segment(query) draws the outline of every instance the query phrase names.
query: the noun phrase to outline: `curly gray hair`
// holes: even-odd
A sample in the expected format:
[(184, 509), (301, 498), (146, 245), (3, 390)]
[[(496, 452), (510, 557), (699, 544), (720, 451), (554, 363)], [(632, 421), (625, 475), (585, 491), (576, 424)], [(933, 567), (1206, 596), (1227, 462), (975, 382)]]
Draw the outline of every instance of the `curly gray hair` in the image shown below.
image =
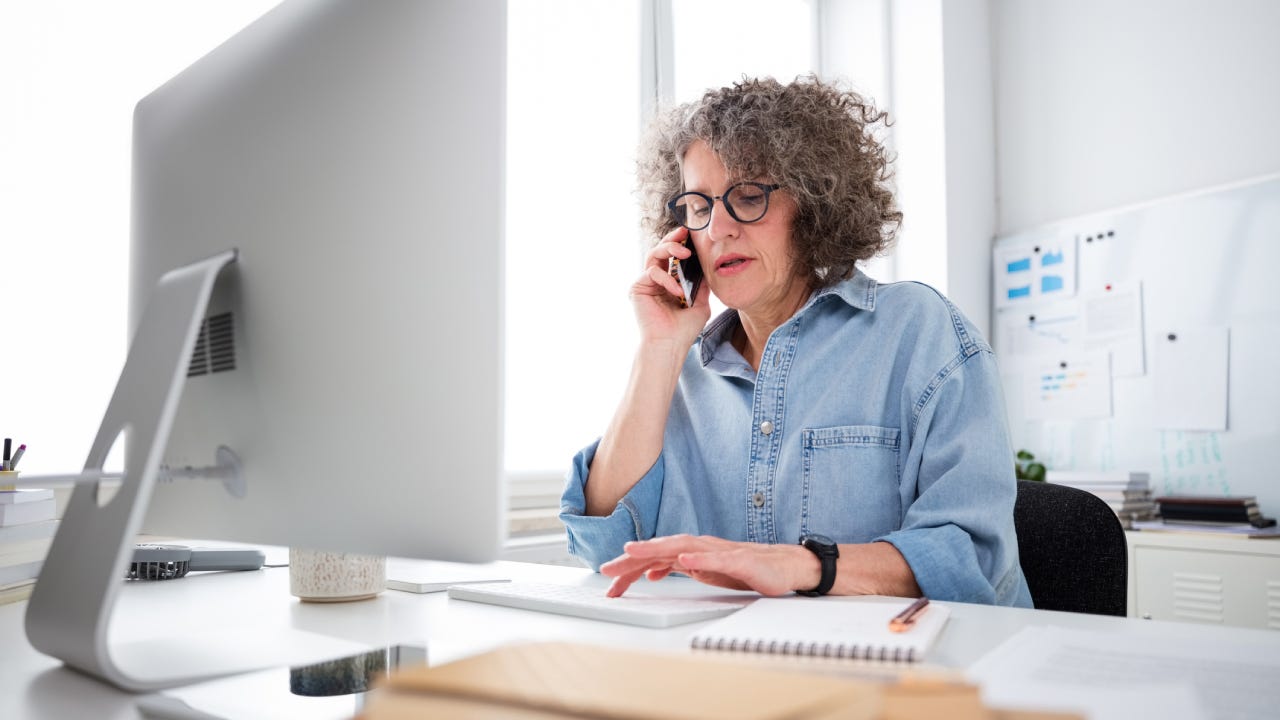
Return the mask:
[(888, 250), (903, 219), (889, 186), (891, 157), (874, 136), (878, 124), (888, 125), (887, 114), (856, 93), (806, 75), (785, 86), (772, 78), (744, 79), (730, 87), (707, 91), (701, 99), (662, 111), (653, 122), (639, 150), (638, 171), (643, 225), (655, 241), (678, 226), (665, 204), (684, 189), (680, 164), (689, 146), (699, 139), (707, 144), (732, 177), (743, 180), (762, 178), (780, 184), (798, 205), (791, 230), (796, 264), (808, 273), (810, 284), (817, 289), (851, 277), (856, 263)]

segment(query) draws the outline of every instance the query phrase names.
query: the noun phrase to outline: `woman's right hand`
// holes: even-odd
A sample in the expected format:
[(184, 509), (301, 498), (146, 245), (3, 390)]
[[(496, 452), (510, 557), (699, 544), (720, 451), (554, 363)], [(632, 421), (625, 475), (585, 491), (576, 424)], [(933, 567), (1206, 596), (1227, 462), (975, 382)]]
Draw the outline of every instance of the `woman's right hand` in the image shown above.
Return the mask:
[(704, 280), (689, 308), (681, 307), (682, 289), (678, 281), (669, 274), (669, 259), (674, 257), (686, 262), (693, 252), (683, 244), (689, 237), (689, 229), (678, 227), (666, 235), (646, 256), (644, 271), (633, 285), (630, 293), (643, 342), (658, 341), (674, 341), (679, 347), (688, 349), (705, 326), (710, 317), (709, 290)]

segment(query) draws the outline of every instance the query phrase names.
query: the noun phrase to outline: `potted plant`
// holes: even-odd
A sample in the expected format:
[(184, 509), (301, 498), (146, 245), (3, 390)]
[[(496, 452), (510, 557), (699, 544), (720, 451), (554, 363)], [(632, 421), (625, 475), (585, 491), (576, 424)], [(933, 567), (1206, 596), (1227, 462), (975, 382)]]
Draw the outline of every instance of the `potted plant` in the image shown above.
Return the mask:
[(1033, 454), (1025, 450), (1018, 450), (1016, 454), (1015, 468), (1015, 472), (1017, 479), (1028, 480), (1040, 482), (1045, 482), (1046, 468), (1042, 463), (1036, 462)]

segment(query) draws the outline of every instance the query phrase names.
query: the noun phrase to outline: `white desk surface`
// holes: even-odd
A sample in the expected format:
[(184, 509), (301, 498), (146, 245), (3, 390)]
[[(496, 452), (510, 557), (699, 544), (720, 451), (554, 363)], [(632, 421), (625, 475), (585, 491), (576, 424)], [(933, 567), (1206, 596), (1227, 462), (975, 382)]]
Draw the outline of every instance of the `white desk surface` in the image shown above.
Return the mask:
[[(687, 649), (690, 636), (705, 623), (655, 630), (452, 600), (444, 592), (421, 595), (388, 590), (370, 601), (330, 604), (301, 603), (289, 594), (287, 567), (250, 572), (194, 574), (180, 580), (130, 583), (124, 588), (111, 625), (112, 637), (178, 636), (190, 628), (290, 627), (378, 647), (396, 643), (425, 644), (432, 665), (468, 656), (514, 641), (564, 640), (642, 649), (677, 651)], [(22, 626), (27, 602), (0, 605), (0, 718), (138, 718), (132, 695), (60, 666), (60, 662), (31, 648)], [(961, 670), (1024, 627), (1042, 625), (1107, 631), (1134, 636), (1153, 635), (1222, 639), (1237, 636), (1243, 640), (1280, 637), (1271, 632), (955, 603), (952, 618), (929, 657), (929, 663)], [(582, 569), (501, 561), (493, 566), (512, 579), (606, 587), (608, 579)], [(704, 595), (720, 592), (685, 578), (669, 578), (657, 583), (641, 582), (636, 588), (651, 594)], [(278, 552), (268, 552), (268, 562), (280, 561)]]

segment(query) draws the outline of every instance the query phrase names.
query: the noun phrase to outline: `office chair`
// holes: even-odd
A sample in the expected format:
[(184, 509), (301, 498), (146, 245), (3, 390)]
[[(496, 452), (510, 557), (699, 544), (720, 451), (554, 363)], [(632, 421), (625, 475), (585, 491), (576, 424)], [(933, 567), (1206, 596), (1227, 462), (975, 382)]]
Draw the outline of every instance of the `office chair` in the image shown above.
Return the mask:
[(1018, 480), (1014, 516), (1020, 560), (1035, 608), (1040, 609), (1122, 616), (1127, 614), (1127, 543), (1119, 519), (1105, 502), (1088, 492), (1064, 485)]

